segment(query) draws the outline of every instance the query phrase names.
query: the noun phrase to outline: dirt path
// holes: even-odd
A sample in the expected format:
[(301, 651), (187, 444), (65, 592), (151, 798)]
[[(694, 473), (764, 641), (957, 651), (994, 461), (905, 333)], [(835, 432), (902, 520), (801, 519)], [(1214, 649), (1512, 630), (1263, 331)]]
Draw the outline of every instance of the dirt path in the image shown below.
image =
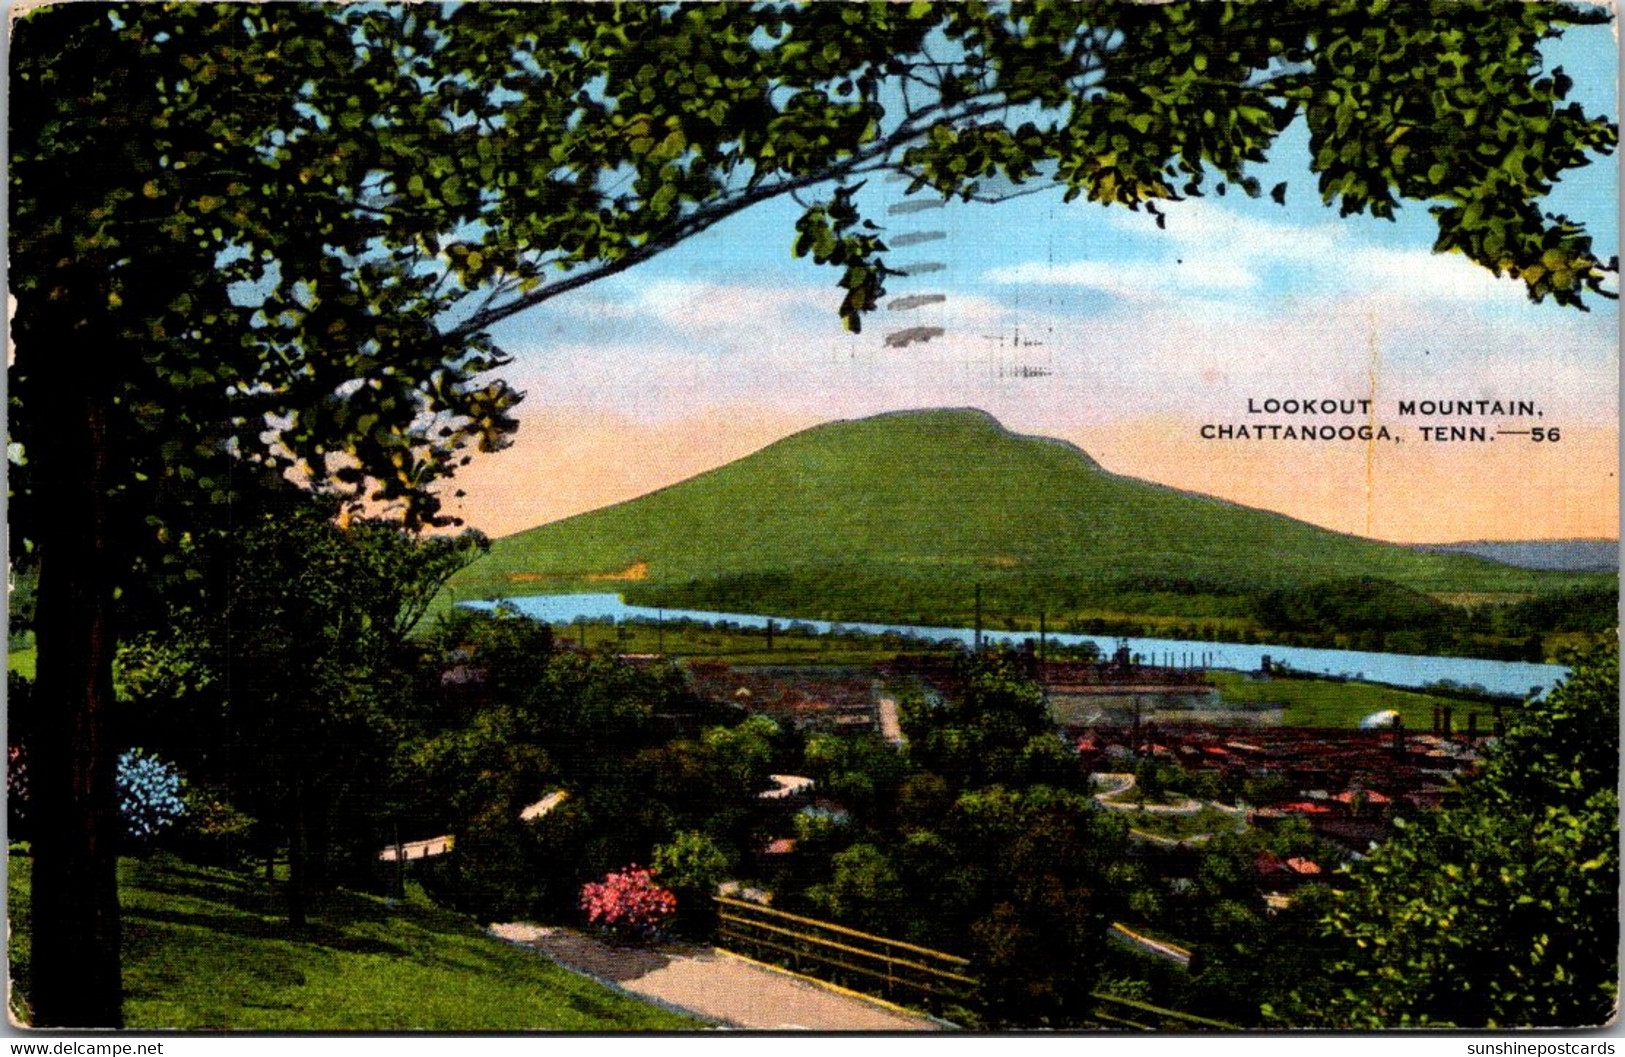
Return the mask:
[(1212, 801), (1201, 801), (1188, 797), (1172, 804), (1140, 804), (1122, 799), (1136, 784), (1135, 775), (1127, 773), (1095, 773), (1090, 776), (1099, 785), (1108, 786), (1094, 794), (1094, 798), (1102, 807), (1120, 811), (1141, 811), (1164, 814), (1195, 814), (1209, 807), (1221, 812), (1240, 817), (1247, 813), (1242, 809)]
[(1110, 773), (1098, 772), (1090, 775), (1091, 780), (1097, 784), (1097, 790), (1094, 795), (1096, 800), (1103, 802), (1121, 795), (1132, 789), (1137, 781), (1132, 773)]
[(1136, 784), (1136, 776), (1131, 773), (1095, 773), (1090, 776), (1096, 783), (1110, 786), (1095, 793), (1094, 798), (1101, 806), (1115, 810), (1143, 810), (1156, 813), (1177, 814), (1195, 814), (1203, 808), (1202, 802), (1190, 798), (1171, 804), (1136, 804), (1121, 800)]
[(678, 944), (651, 946), (615, 946), (570, 928), (511, 923), (491, 926), (492, 935), (534, 949), (558, 963), (612, 985), (632, 995), (734, 1027), (753, 1030), (894, 1031), (936, 1030), (940, 1026), (926, 1017), (913, 1014), (706, 947)]
[(878, 704), (879, 722), (882, 735), (889, 745), (898, 746), (905, 744), (906, 739), (901, 727), (898, 708), (895, 698), (889, 697), (881, 697)]
[(1102, 807), (1112, 810), (1126, 812), (1144, 812), (1156, 814), (1186, 815), (1199, 813), (1205, 806), (1203, 802), (1189, 798), (1170, 804), (1142, 804), (1117, 800), (1099, 800)]

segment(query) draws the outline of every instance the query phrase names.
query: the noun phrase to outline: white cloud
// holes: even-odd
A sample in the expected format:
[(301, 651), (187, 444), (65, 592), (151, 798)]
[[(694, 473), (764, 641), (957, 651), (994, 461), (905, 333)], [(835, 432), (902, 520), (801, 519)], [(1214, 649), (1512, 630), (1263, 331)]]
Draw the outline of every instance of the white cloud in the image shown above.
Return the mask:
[(1243, 214), (1213, 201), (1193, 200), (1167, 206), (1166, 235), (1183, 249), (1200, 250), (1238, 259), (1271, 259), (1300, 261), (1320, 259), (1335, 251), (1349, 236), (1346, 226), (1333, 222), (1297, 224)]
[(1210, 201), (1189, 201), (1166, 206), (1166, 231), (1152, 232), (1146, 216), (1119, 211), (1109, 221), (1120, 237), (1115, 254), (1134, 251), (1136, 237), (1146, 237), (1157, 260), (1084, 258), (1060, 262), (1031, 261), (990, 269), (983, 277), (992, 283), (1064, 286), (1098, 291), (1132, 304), (1167, 303), (1194, 295), (1224, 295), (1256, 301), (1293, 295), (1266, 283), (1265, 274), (1276, 269), (1291, 269), (1291, 287), (1358, 296), (1391, 293), (1396, 299), (1438, 301), (1487, 301), (1519, 295), (1515, 281), (1496, 277), (1458, 254), (1435, 254), (1421, 249), (1396, 249), (1368, 243), (1349, 221), (1298, 224), (1247, 215)]
[[(706, 281), (699, 271), (607, 281), (587, 300), (570, 297), (567, 326), (535, 326), (503, 344), (519, 355), (519, 386), (532, 392), (532, 406), (595, 406), (655, 422), (726, 406), (762, 406), (806, 419), (844, 417), (919, 406), (978, 406), (1051, 434), (1128, 415), (1181, 412), (1233, 415), (1249, 396), (1368, 392), (1373, 336), (1379, 352), (1384, 393), (1528, 393), (1568, 421), (1617, 421), (1609, 318), (1530, 308), (1519, 289), (1456, 256), (1372, 243), (1372, 225), (1341, 219), (1302, 224), (1237, 212), (1228, 204), (1190, 201), (1170, 211), (1165, 232), (1142, 216), (1109, 210), (1087, 237), (1099, 256), (1055, 263), (1015, 259), (898, 282), (888, 298), (943, 292), (947, 299), (906, 311), (878, 310), (867, 317), (862, 335), (844, 333), (835, 314), (840, 292), (823, 275), (780, 283), (766, 270)], [(942, 327), (941, 337), (896, 349), (884, 345), (885, 334), (911, 326)], [(1016, 351), (1008, 339), (1017, 331), (1044, 344)], [(1034, 364), (1046, 374), (1023, 374), (1010, 369)], [(1100, 296), (1112, 298), (1113, 310), (1099, 312)]]
[(688, 280), (663, 279), (638, 287), (634, 304), (663, 322), (715, 327), (728, 327), (759, 322), (765, 317), (814, 312), (833, 314), (840, 301), (840, 292), (825, 285), (755, 286)]
[(1035, 261), (992, 269), (984, 277), (992, 282), (1009, 285), (1051, 285), (1091, 289), (1130, 301), (1161, 299), (1170, 289), (1193, 291), (1239, 291), (1257, 286), (1261, 280), (1253, 272), (1232, 262), (1207, 260), (1173, 265), (1142, 263), (1115, 264), (1099, 260), (1081, 259), (1054, 265)]
[(1345, 251), (1340, 263), (1342, 271), (1349, 281), (1371, 290), (1392, 290), (1408, 297), (1432, 300), (1486, 300), (1502, 297), (1522, 297), (1522, 288), (1515, 280), (1496, 276), (1458, 254), (1437, 254), (1424, 250), (1399, 250), (1367, 246)]
[(561, 300), (559, 310), (575, 318), (631, 326), (640, 321), (657, 324), (724, 328), (757, 323), (768, 317), (817, 312), (833, 317), (842, 294), (832, 286), (811, 284), (776, 286), (737, 284), (685, 279), (659, 279), (610, 283)]

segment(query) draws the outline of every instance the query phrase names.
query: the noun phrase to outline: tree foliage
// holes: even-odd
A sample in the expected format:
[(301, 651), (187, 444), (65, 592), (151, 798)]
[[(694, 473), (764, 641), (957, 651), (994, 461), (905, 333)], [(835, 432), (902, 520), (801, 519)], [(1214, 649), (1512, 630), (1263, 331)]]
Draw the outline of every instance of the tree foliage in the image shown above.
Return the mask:
[(1333, 632), (1385, 631), (1443, 629), (1460, 615), (1456, 609), (1423, 593), (1384, 580), (1368, 577), (1319, 582), (1294, 589), (1279, 589), (1254, 597), (1251, 611), (1266, 628), (1289, 631)]
[[(1084, 792), (1052, 783), (1053, 773), (1082, 786), (1075, 758), (1063, 745), (1060, 760), (1031, 748), (1052, 725), (1043, 696), (1010, 655), (987, 654), (965, 659), (941, 688), (912, 702), (904, 717), (910, 742), (906, 753), (855, 738), (815, 736), (806, 743), (806, 772), (817, 777), (821, 794), (840, 782), (839, 804), (852, 810), (851, 822), (834, 825), (804, 811), (795, 828), (821, 877), (787, 879), (805, 883), (806, 910), (876, 933), (969, 956), (984, 987), (977, 1016), (990, 1025), (1068, 1027), (1088, 1021), (1088, 994), (1103, 965), (1108, 924), (1128, 911), (1130, 895), (1143, 881), (1127, 858), (1127, 827), (1118, 815), (1100, 810)], [(883, 759), (871, 789), (858, 796), (854, 770)]]
[(1464, 784), (1458, 804), (1415, 821), (1352, 870), (1353, 885), (1336, 903), (1329, 919), (1330, 934), (1344, 945), (1328, 994), (1310, 996), (1305, 1008), (1337, 1026), (1364, 1028), (1431, 1025), (1467, 1027), (1578, 1026), (1605, 1023), (1614, 1013), (1618, 999), (1619, 868), (1618, 833), (1618, 647), (1603, 650), (1578, 665), (1570, 678), (1520, 712), (1481, 773)]
[(456, 468), (465, 445), (501, 446), (518, 393), (482, 377), (505, 360), (484, 333), (496, 321), (645, 260), (755, 203), (793, 193), (811, 195), (793, 238), (793, 250), (840, 269), (848, 324), (877, 303), (891, 268), (883, 229), (863, 219), (852, 194), (864, 177), (893, 168), (910, 175), (910, 189), (973, 199), (1016, 184), (1061, 186), (1067, 196), (1137, 208), (1229, 189), (1263, 194), (1251, 170), (1290, 122), (1304, 120), (1320, 197), (1343, 212), (1390, 216), (1406, 201), (1426, 204), (1438, 222), (1437, 246), (1523, 280), (1531, 297), (1578, 305), (1607, 275), (1581, 226), (1536, 204), (1563, 173), (1612, 148), (1616, 130), (1567, 100), (1572, 80), (1540, 59), (1540, 42), (1606, 13), (1570, 5), (1307, 3), (1279, 5), (652, 5), (596, 6), (56, 5), (20, 21), (13, 138), (13, 248), (19, 306), (19, 358), (13, 380), (16, 438), (33, 448), (50, 434), (35, 349), (80, 333), (122, 353), (107, 396), (119, 396), (119, 434), (142, 441), (121, 452), (114, 488), (146, 515), (163, 487), (218, 498), (235, 457), (397, 503), (423, 521), (439, 516), (430, 485)]
[(1064, 786), (1081, 781), (1074, 753), (1055, 735), (1050, 710), (1041, 688), (1029, 678), (1020, 658), (1010, 653), (984, 653), (957, 659), (957, 681), (962, 682), (962, 692), (905, 700), (902, 719), (910, 739), (909, 755), (922, 766), (955, 783), (961, 789), (998, 783), (1017, 784), (1044, 782)]
[(900, 926), (900, 912), (905, 909), (909, 897), (890, 858), (883, 849), (868, 843), (854, 843), (831, 858), (831, 877), (827, 883), (813, 886), (807, 893), (808, 898), (821, 913), (859, 928), (882, 935), (896, 935)]
[(290, 916), (299, 919), (306, 885), (371, 859), (385, 834), (380, 825), (392, 786), (391, 764), (407, 728), (401, 704), (410, 698), (413, 656), (405, 641), (426, 599), (454, 572), (485, 549), (483, 535), (420, 538), (389, 522), (357, 519), (344, 526), (335, 523), (331, 509), (296, 493), (290, 506), (247, 519), (231, 536), (211, 536), (206, 545), (214, 588), (196, 603), (182, 629), (201, 641), (220, 692), (212, 697), (216, 716), (197, 749), (231, 793), (232, 802), (263, 822), (265, 841), (290, 848)]
[[(450, 343), (440, 334), (434, 276), (418, 273), (416, 248), (390, 244), (390, 225), (363, 204), (364, 190), (406, 158), (423, 161), (426, 150), (395, 150), (391, 130), (420, 137), (451, 116), (427, 117), (431, 108), (402, 55), (427, 48), (422, 27), (402, 16), (398, 41), (366, 47), (356, 26), (317, 5), (252, 7), (62, 5), (41, 9), (19, 22), (13, 84), (32, 101), (12, 114), (12, 227), (20, 328), (11, 385), (13, 439), (37, 456), (63, 424), (48, 413), (62, 396), (48, 350), (74, 340), (91, 343), (115, 368), (98, 380), (74, 379), (109, 404), (110, 428), (121, 443), (109, 451), (108, 497), (128, 520), (186, 530), (185, 506), (225, 503), (237, 475), (295, 473), (311, 484), (333, 483), (384, 503), (403, 503), (414, 521), (436, 520), (424, 486), (450, 470), (463, 444), (500, 445), (516, 395), (501, 384), (474, 385), (474, 376), (501, 363), (485, 342), (464, 336)], [(417, 233), (456, 224), (453, 214), (423, 215)], [(36, 477), (24, 471), (20, 498), (32, 496)]]
[[(733, 708), (702, 701), (690, 691), (673, 665), (642, 666), (561, 647), (545, 625), (501, 611), (494, 614), (458, 613), (441, 624), (426, 643), (424, 676), (404, 719), (410, 726), (395, 767), (402, 824), (418, 834), (453, 833), (457, 853), (433, 865), (426, 882), (443, 901), (480, 916), (553, 914), (575, 908), (583, 883), (632, 861), (653, 862), (666, 885), (691, 902), (710, 897), (719, 862), (737, 861), (753, 838), (775, 725), (764, 717), (742, 723)], [(541, 818), (521, 819), (525, 807), (559, 789), (568, 794)], [(703, 902), (687, 923), (703, 928)]]
[(1263, 1023), (1265, 1006), (1280, 1014), (1286, 999), (1303, 981), (1322, 975), (1330, 946), (1322, 937), (1321, 922), (1331, 895), (1326, 888), (1314, 884), (1292, 892), (1288, 906), (1266, 910), (1263, 890), (1279, 886), (1279, 874), (1272, 878), (1259, 873), (1260, 862), (1277, 864), (1291, 857), (1303, 857), (1321, 866), (1327, 877), (1346, 853), (1318, 840), (1304, 820), (1294, 819), (1272, 827), (1222, 833), (1202, 846), (1202, 854), (1189, 889), (1171, 895), (1166, 920), (1180, 922), (1180, 934), (1193, 941), (1194, 951), (1181, 1007), (1248, 1027)]
[(984, 999), (993, 1022), (1011, 1026), (1071, 1027), (1088, 1019), (1089, 993), (1101, 967), (1110, 923), (1122, 916), (1137, 878), (1127, 859), (1126, 826), (1078, 794), (1037, 785), (1020, 791), (993, 788), (963, 795), (957, 804), (950, 835), (961, 863), (975, 867), (954, 880), (969, 881), (975, 914), (969, 929), (974, 963), (984, 984)]
[(688, 830), (676, 834), (671, 841), (655, 847), (652, 859), (652, 872), (665, 884), (678, 891), (686, 890), (702, 898), (715, 894), (717, 885), (726, 879), (733, 866), (731, 855), (712, 838), (702, 831)]

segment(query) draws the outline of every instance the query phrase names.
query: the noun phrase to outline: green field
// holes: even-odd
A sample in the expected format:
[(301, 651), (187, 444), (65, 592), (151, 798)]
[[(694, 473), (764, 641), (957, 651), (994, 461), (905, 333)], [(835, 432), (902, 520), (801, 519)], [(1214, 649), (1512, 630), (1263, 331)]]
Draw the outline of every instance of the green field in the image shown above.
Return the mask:
[(31, 679), (36, 678), (36, 648), (29, 647), (8, 650), (7, 659), (8, 671), (17, 672)]
[(1199, 811), (1190, 814), (1128, 810), (1118, 812), (1127, 820), (1131, 830), (1173, 840), (1185, 840), (1199, 835), (1232, 832), (1245, 825), (1244, 820), (1235, 814), (1221, 811), (1209, 806), (1205, 806)]
[(1471, 557), (1423, 552), (1331, 532), (1293, 519), (1108, 473), (1071, 444), (1013, 434), (979, 410), (909, 412), (831, 423), (788, 437), (744, 459), (637, 499), (499, 539), (489, 554), (454, 577), (436, 603), (566, 591), (618, 591), (635, 603), (828, 619), (968, 626), (974, 621), (974, 591), (981, 585), (985, 627), (1034, 629), (1042, 612), (1053, 631), (1084, 630), (1079, 621), (1106, 616), (1221, 638), (1248, 628), (1247, 593), (1303, 586), (1334, 578), (1378, 577), (1421, 592), (1473, 592), (1476, 597), (1523, 597), (1566, 587), (1617, 582), (1603, 574), (1531, 572)]
[(1468, 712), (1480, 712), (1480, 729), (1487, 733), (1491, 728), (1491, 706), (1364, 683), (1278, 677), (1262, 681), (1234, 672), (1210, 672), (1207, 680), (1218, 688), (1225, 703), (1252, 705), (1277, 705), (1283, 707), (1283, 725), (1293, 727), (1356, 729), (1361, 719), (1373, 713), (1388, 709), (1398, 710), (1405, 727), (1414, 731), (1431, 731), (1433, 707), (1452, 707), (1458, 731), (1465, 728)]
[[(418, 902), (391, 906), (376, 898), (341, 891), (317, 902), (306, 930), (290, 933), (263, 882), (238, 873), (192, 865), (167, 857), (148, 861), (120, 861), (126, 1026), (135, 1029), (314, 1031), (666, 1031), (702, 1027), (701, 1023), (625, 998), (535, 955), (489, 937), (469, 919)], [(14, 854), (8, 863), (12, 975), (26, 1010), (30, 859)]]

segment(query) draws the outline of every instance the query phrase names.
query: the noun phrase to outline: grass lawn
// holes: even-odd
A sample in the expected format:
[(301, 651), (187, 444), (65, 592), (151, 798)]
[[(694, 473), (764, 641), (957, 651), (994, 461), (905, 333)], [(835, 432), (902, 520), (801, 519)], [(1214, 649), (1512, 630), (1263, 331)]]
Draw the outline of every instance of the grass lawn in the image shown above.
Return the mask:
[[(417, 902), (389, 907), (380, 899), (348, 892), (335, 893), (314, 905), (308, 929), (290, 932), (271, 893), (258, 878), (166, 858), (120, 861), (126, 1025), (144, 1029), (529, 1031), (667, 1031), (703, 1027), (699, 1022), (625, 998), (535, 955), (489, 937), (469, 919)], [(29, 858), (13, 854), (9, 861), (12, 972), (19, 992), (27, 993)]]
[(1277, 678), (1255, 681), (1235, 672), (1209, 672), (1208, 681), (1219, 688), (1222, 701), (1232, 704), (1284, 706), (1282, 725), (1292, 727), (1356, 729), (1361, 719), (1375, 712), (1390, 709), (1398, 711), (1406, 728), (1415, 731), (1431, 731), (1434, 705), (1453, 707), (1457, 729), (1465, 729), (1467, 713), (1480, 712), (1480, 730), (1491, 729), (1490, 706), (1356, 682), (1343, 683), (1311, 679)]
[(9, 649), (7, 655), (8, 670), (17, 672), (33, 680), (36, 676), (36, 649), (31, 646), (25, 648)]
[(1184, 814), (1127, 810), (1120, 812), (1127, 820), (1131, 829), (1155, 836), (1176, 840), (1183, 840), (1203, 834), (1232, 832), (1245, 824), (1242, 818), (1233, 813), (1223, 812), (1205, 805), (1199, 812)]

